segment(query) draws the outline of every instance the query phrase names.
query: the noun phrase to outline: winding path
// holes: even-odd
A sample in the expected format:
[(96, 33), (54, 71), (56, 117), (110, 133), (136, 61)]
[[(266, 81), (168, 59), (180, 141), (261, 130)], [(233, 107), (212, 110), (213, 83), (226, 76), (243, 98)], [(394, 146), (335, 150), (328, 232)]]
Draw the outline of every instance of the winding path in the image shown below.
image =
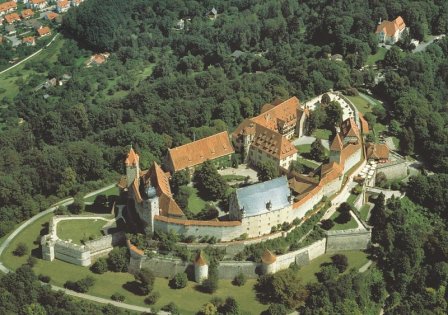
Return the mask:
[[(142, 312), (151, 312), (151, 308), (142, 307), (138, 306), (115, 301), (87, 294), (79, 293), (57, 286), (51, 285), (52, 290), (57, 291), (62, 291), (68, 295), (104, 304), (110, 304), (115, 306), (133, 311)], [(60, 205), (67, 206), (73, 202), (73, 198), (67, 198), (55, 204), (51, 207), (42, 212), (37, 214), (23, 223), (12, 233), (8, 236), (0, 246), (0, 260), (2, 254), (16, 236), (31, 224), (40, 218), (56, 210)], [(88, 198), (95, 195), (99, 194), (109, 189), (113, 188), (116, 184), (113, 184), (100, 189), (87, 194), (86, 194), (84, 198)], [(0, 261), (0, 271), (6, 274), (12, 271), (8, 268)], [(164, 315), (170, 314), (162, 311), (157, 314)]]

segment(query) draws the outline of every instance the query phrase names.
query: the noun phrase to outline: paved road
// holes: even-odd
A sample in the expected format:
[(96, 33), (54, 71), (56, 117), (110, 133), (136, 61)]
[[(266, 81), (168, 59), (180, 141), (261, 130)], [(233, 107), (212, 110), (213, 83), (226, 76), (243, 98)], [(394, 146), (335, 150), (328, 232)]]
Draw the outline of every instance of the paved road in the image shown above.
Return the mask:
[[(44, 48), (42, 48), (37, 51), (19, 62), (8, 68), (0, 72), (0, 75), (7, 72), (8, 71), (14, 68), (31, 58), (40, 53), (43, 49)], [(56, 34), (50, 42), (45, 46), (46, 48), (50, 46), (53, 42), (59, 35), (60, 34)]]
[(444, 37), (446, 35), (438, 35), (440, 36), (435, 36), (434, 38), (427, 42), (422, 42), (418, 45), (417, 46), (412, 52), (415, 53), (419, 52), (424, 51), (427, 47), (428, 46), (434, 42), (434, 40), (439, 39)]

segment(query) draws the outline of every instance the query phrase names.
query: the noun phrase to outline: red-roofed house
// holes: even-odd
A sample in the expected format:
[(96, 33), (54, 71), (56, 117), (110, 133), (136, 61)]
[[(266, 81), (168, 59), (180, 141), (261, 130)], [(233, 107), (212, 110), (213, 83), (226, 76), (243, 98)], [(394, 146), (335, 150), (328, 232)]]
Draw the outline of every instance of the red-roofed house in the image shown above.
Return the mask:
[(56, 19), (59, 15), (57, 13), (53, 12), (52, 13), (51, 11), (47, 13), (45, 17), (47, 20), (52, 21)]
[(2, 16), (8, 13), (12, 12), (17, 9), (17, 5), (16, 2), (12, 1), (10, 1), (6, 2), (0, 3), (0, 16)]
[(27, 7), (36, 10), (41, 10), (47, 7), (48, 6), (48, 2), (45, 0), (31, 0), (27, 3)]
[(398, 16), (395, 20), (391, 21), (384, 21), (380, 23), (377, 27), (376, 32), (379, 42), (381, 43), (383, 42), (387, 44), (394, 44), (399, 41), (402, 35), (406, 28), (406, 24), (401, 16)]
[(33, 10), (29, 9), (26, 9), (22, 11), (21, 14), (23, 19), (27, 19), (33, 17), (34, 13)]
[(29, 37), (24, 37), (22, 40), (22, 42), (28, 46), (34, 46), (36, 44), (35, 39), (35, 37), (31, 36)]
[(40, 37), (43, 37), (51, 35), (51, 31), (49, 27), (39, 27), (41, 28), (37, 29), (37, 32)]
[(15, 12), (10, 14), (9, 14), (5, 16), (5, 20), (6, 20), (8, 24), (12, 24), (21, 20), (20, 15)]
[(59, 13), (62, 13), (67, 12), (70, 7), (70, 4), (68, 0), (59, 0), (61, 1), (57, 1), (56, 7), (56, 11)]

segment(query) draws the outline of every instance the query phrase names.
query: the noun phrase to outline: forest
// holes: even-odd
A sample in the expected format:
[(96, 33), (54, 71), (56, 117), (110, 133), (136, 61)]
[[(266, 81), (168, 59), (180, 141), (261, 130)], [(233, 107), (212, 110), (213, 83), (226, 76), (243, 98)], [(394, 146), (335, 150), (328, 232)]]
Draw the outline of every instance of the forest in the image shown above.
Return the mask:
[[(384, 265), (383, 274), (391, 302), (387, 305), (392, 313), (400, 314), (399, 303), (409, 309), (431, 289), (440, 294), (446, 283), (446, 255), (436, 262), (430, 262), (429, 246), (446, 253), (429, 241), (447, 229), (446, 174), (448, 170), (448, 38), (429, 45), (425, 51), (416, 53), (391, 49), (383, 62), (377, 65), (385, 72), (385, 80), (375, 85), (375, 70), (364, 66), (369, 56), (377, 51), (378, 44), (374, 31), (378, 21), (402, 16), (410, 29), (410, 35), (418, 40), (448, 32), (448, 2), (443, 0), (370, 0), (260, 0), (197, 1), (129, 0), (125, 5), (119, 0), (89, 0), (65, 14), (61, 30), (65, 40), (56, 64), (49, 65), (48, 76), (58, 78), (67, 73), (72, 77), (65, 85), (37, 91), (32, 83), (24, 84), (16, 98), (3, 98), (1, 112), (3, 121), (0, 140), (0, 236), (5, 235), (19, 222), (39, 212), (55, 201), (114, 181), (124, 172), (123, 159), (131, 144), (141, 156), (142, 169), (148, 167), (152, 161), (163, 162), (167, 149), (226, 129), (231, 130), (245, 118), (258, 114), (264, 103), (296, 95), (302, 102), (329, 90), (370, 89), (385, 105), (385, 110), (374, 112), (377, 120), (391, 127), (388, 132), (400, 139), (400, 151), (424, 162), (425, 167), (439, 175), (430, 177), (420, 176), (410, 182), (407, 189), (413, 211), (426, 219), (412, 221), (413, 226), (404, 231), (386, 209), (387, 232), (397, 236), (380, 242), (383, 251), (377, 255), (386, 262), (415, 245), (419, 250), (419, 261), (409, 252), (411, 263), (429, 267), (427, 278), (408, 269), (400, 271), (402, 276), (391, 275), (399, 266)], [(85, 68), (80, 60), (93, 52), (111, 52), (109, 60), (100, 67)], [(430, 282), (430, 275), (436, 264), (445, 277), (441, 284)], [(414, 244), (401, 249), (400, 241), (417, 232), (421, 233)], [(422, 303), (428, 312), (437, 313), (447, 305)], [(342, 54), (344, 62), (336, 62), (327, 58), (328, 54)], [(214, 6), (219, 14), (215, 21), (205, 16)], [(137, 74), (138, 70), (149, 66), (150, 75), (142, 77)], [(426, 220), (437, 223), (437, 228), (427, 230)], [(403, 208), (396, 203), (386, 206), (390, 211)], [(403, 219), (412, 220), (406, 209), (402, 209)], [(408, 289), (415, 284), (421, 289), (411, 293)], [(181, 18), (185, 21), (184, 28), (176, 26)], [(392, 284), (403, 282), (400, 288)], [(19, 117), (25, 122), (16, 124)]]

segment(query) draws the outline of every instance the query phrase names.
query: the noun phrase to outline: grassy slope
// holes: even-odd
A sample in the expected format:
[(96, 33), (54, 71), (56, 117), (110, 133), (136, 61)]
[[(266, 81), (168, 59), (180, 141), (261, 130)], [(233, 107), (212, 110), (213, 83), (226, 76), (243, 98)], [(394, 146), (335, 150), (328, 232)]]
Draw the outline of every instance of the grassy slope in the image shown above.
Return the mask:
[(81, 220), (68, 220), (62, 221), (57, 224), (57, 234), (60, 239), (65, 240), (72, 240), (73, 243), (78, 244), (82, 244), (81, 239), (87, 239), (91, 236), (96, 238), (102, 236), (101, 229), (107, 222), (101, 219), (97, 220), (79, 219)]
[(370, 55), (367, 59), (367, 65), (373, 65), (377, 62), (384, 59), (385, 55), (387, 51), (387, 49), (383, 47), (378, 47), (378, 50), (376, 54), (372, 55)]
[(335, 220), (339, 215), (339, 212), (336, 211), (331, 217), (330, 219), (334, 221), (335, 224), (331, 230), (341, 230), (357, 228), (358, 226), (358, 225), (354, 218), (352, 217), (350, 221), (346, 223), (342, 224), (337, 223)]
[[(19, 86), (15, 82), (20, 78), (27, 82), (30, 76), (37, 74), (40, 74), (33, 70), (25, 69), (25, 65), (30, 62), (37, 63), (44, 61), (48, 61), (51, 63), (56, 63), (59, 52), (64, 42), (63, 36), (59, 36), (48, 48), (44, 48), (42, 52), (18, 66), (9, 71), (0, 75), (0, 87), (6, 89), (6, 92), (0, 94), (0, 101), (3, 97), (14, 98), (18, 94), (19, 90)], [(47, 75), (44, 72), (43, 75)]]

